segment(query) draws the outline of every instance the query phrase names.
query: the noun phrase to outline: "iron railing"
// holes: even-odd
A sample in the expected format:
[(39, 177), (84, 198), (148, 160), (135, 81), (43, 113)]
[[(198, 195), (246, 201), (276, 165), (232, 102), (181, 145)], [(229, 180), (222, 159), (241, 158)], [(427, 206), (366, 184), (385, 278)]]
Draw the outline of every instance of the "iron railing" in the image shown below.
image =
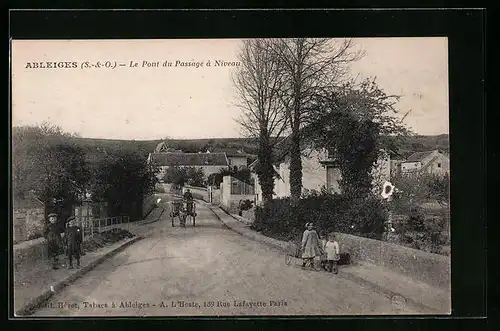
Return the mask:
[(94, 234), (98, 234), (115, 228), (124, 228), (128, 230), (130, 222), (130, 216), (119, 216), (103, 218), (96, 219), (91, 216), (76, 216), (76, 224), (82, 228), (83, 236), (84, 241), (89, 238), (93, 237)]

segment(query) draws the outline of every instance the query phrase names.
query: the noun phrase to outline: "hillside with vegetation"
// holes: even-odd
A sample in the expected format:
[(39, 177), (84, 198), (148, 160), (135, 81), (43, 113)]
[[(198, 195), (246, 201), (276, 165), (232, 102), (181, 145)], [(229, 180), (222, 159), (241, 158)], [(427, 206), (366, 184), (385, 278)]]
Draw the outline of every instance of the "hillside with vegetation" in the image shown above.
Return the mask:
[[(252, 154), (256, 149), (257, 143), (254, 139), (242, 138), (216, 138), (212, 139), (188, 139), (184, 140), (176, 139), (170, 139), (166, 140), (168, 147), (186, 152), (196, 153), (200, 151), (205, 151), (210, 148), (233, 148), (242, 149), (246, 152)], [(74, 138), (79, 146), (89, 151), (96, 150), (112, 150), (117, 148), (126, 149), (134, 149), (139, 152), (147, 154), (153, 151), (160, 142), (165, 141), (161, 139), (155, 140), (116, 140), (89, 138)]]
[[(241, 149), (250, 154), (256, 154), (257, 150), (257, 140), (248, 138), (215, 138), (211, 139), (188, 139), (184, 140), (176, 139), (168, 139), (167, 143), (169, 147), (187, 152), (194, 152), (205, 151), (210, 148), (234, 148)], [(164, 140), (160, 139), (156, 140), (117, 140), (88, 138), (72, 137), (77, 145), (82, 148), (88, 153), (102, 152), (116, 150), (133, 150), (146, 156), (155, 149), (158, 144)], [(442, 134), (440, 135), (418, 135), (407, 137), (400, 147), (399, 152), (401, 158), (405, 158), (416, 152), (438, 149), (449, 154), (449, 134)]]
[(449, 154), (449, 134), (442, 134), (440, 135), (432, 135), (428, 136), (424, 135), (419, 135), (407, 137), (404, 142), (400, 148), (399, 153), (404, 159), (413, 153), (437, 149)]

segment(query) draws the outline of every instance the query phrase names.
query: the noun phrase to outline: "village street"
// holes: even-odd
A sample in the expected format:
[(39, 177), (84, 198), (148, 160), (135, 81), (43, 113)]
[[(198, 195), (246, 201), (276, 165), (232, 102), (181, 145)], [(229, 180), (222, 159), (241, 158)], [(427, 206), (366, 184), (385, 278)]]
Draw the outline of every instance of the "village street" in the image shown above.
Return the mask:
[(103, 263), (53, 297), (36, 312), (34, 316), (175, 316), (253, 315), (344, 315), (377, 314), (412, 314), (419, 313), (406, 308), (397, 311), (389, 298), (361, 285), (326, 272), (316, 272), (285, 265), (282, 252), (264, 244), (252, 241), (226, 228), (207, 207), (201, 204), (197, 205), (198, 218), (195, 229), (189, 221), (186, 228), (171, 227), (167, 202), (162, 202), (165, 211), (160, 221), (144, 225), (133, 230), (144, 238)]

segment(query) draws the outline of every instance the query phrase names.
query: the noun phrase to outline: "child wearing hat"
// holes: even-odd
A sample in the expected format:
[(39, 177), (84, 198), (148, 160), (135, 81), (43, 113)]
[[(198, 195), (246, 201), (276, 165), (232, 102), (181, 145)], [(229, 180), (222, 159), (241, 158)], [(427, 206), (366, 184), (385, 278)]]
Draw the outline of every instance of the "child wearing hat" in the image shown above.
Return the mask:
[(67, 220), (65, 233), (66, 249), (67, 257), (68, 255), (69, 264), (68, 268), (73, 269), (73, 257), (76, 258), (77, 268), (81, 267), (80, 266), (81, 246), (83, 239), (82, 229), (76, 225), (76, 220), (74, 215)]
[(45, 230), (45, 237), (47, 241), (49, 258), (52, 260), (52, 269), (59, 269), (58, 262), (58, 256), (61, 246), (61, 239), (58, 227), (57, 226), (57, 214), (52, 213), (48, 215), (49, 221)]

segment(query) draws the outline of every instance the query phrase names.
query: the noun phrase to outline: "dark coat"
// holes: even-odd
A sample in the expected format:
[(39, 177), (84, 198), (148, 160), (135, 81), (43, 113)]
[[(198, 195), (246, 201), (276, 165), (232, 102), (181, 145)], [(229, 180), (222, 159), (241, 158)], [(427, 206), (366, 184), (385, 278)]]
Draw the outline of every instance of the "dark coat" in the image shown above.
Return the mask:
[(191, 192), (187, 192), (187, 190), (184, 194), (184, 199), (189, 200), (193, 200), (193, 196)]
[(61, 238), (59, 230), (57, 224), (53, 224), (49, 223), (46, 228), (45, 231), (44, 235), (47, 240), (49, 257), (50, 256), (56, 256), (60, 253), (61, 247)]
[(65, 238), (66, 248), (68, 253), (72, 252), (73, 253), (80, 252), (83, 239), (83, 235), (82, 230), (79, 226), (68, 226), (66, 229), (65, 234)]

